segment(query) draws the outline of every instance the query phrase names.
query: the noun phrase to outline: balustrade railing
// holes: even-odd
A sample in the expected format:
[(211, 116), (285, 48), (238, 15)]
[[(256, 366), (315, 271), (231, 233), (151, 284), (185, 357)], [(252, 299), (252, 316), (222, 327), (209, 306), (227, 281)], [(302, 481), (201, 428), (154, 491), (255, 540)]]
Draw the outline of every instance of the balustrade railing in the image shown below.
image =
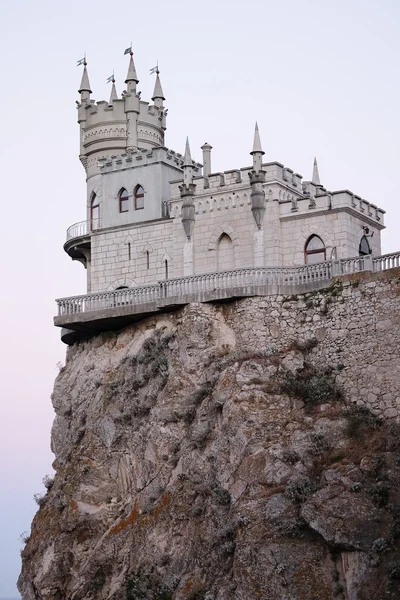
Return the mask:
[(206, 297), (214, 296), (227, 297), (230, 290), (233, 295), (240, 293), (240, 295), (252, 294), (257, 292), (261, 294), (284, 293), (287, 289), (303, 291), (310, 290), (317, 284), (330, 281), (334, 275), (349, 274), (367, 270), (380, 271), (400, 266), (400, 252), (376, 257), (358, 257), (295, 267), (275, 267), (239, 269), (165, 280), (153, 285), (149, 285), (59, 299), (56, 301), (58, 306), (58, 315), (71, 315), (127, 306), (142, 306), (145, 313), (147, 304), (167, 303), (169, 297), (174, 304), (177, 298), (183, 298), (201, 301)]
[(94, 231), (100, 228), (100, 219), (94, 219), (78, 222), (72, 225), (67, 229), (66, 238), (67, 242), (75, 238), (82, 237), (88, 235), (92, 231)]
[(395, 253), (388, 254), (372, 258), (373, 267), (373, 271), (380, 271), (389, 269), (397, 267), (400, 267), (400, 251)]

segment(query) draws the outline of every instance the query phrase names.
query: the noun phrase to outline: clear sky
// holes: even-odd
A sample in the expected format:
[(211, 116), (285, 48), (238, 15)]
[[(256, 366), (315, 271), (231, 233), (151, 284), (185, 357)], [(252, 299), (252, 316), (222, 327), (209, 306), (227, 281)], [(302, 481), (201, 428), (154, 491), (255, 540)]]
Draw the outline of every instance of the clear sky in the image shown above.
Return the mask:
[(158, 59), (169, 112), (166, 146), (182, 152), (188, 134), (194, 159), (201, 160), (200, 146), (206, 141), (213, 145), (213, 172), (249, 165), (254, 123), (258, 119), (266, 161), (278, 160), (310, 180), (314, 155), (318, 158), (322, 184), (329, 189), (349, 189), (386, 210), (387, 231), (383, 233), (383, 252), (400, 249), (398, 175), (400, 127), (399, 40), (399, 0), (228, 0), (125, 2), (62, 0), (2, 0), (0, 7), (0, 76), (2, 80), (0, 144), (2, 254), (0, 392), (2, 411), (0, 446), (0, 598), (17, 596), (15, 584), (20, 568), (18, 535), (28, 530), (36, 507), (32, 495), (43, 490), (42, 477), (51, 472), (50, 431), (53, 415), (50, 396), (58, 362), (64, 362), (65, 350), (52, 323), (56, 298), (85, 292), (85, 271), (79, 263), (73, 263), (62, 250), (66, 227), (85, 218), (85, 173), (78, 160), (79, 140), (75, 103), (82, 70), (75, 63), (86, 52), (94, 99), (108, 99), (110, 88), (105, 82), (114, 69), (119, 94), (123, 90), (128, 61), (122, 52), (132, 42), (143, 99), (150, 99), (155, 77), (148, 74)]

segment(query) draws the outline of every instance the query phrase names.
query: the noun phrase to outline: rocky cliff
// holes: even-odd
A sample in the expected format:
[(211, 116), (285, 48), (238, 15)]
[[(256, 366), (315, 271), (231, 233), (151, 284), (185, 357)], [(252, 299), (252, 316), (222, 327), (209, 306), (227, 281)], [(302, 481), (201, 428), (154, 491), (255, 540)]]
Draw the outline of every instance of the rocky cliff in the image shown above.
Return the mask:
[(303, 600), (400, 598), (400, 439), (397, 421), (400, 414), (399, 367), (400, 274), (394, 271), (373, 277), (338, 281), (322, 292), (292, 297), (247, 298), (222, 305), (191, 305), (180, 311), (151, 318), (118, 332), (103, 334), (69, 348), (66, 363), (55, 383), (53, 403), (56, 414), (52, 434), (56, 473), (33, 521), (31, 535), (24, 550), (19, 587), (24, 600), (83, 599), (148, 600)]

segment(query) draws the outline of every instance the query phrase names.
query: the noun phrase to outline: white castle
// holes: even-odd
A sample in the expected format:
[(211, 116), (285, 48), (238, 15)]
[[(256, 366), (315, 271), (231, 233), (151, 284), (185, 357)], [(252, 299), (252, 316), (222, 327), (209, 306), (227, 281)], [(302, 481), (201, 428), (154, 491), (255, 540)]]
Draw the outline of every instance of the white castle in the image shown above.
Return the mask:
[[(80, 158), (87, 175), (87, 219), (68, 228), (65, 249), (71, 258), (82, 262), (87, 270), (87, 296), (85, 302), (77, 297), (60, 301), (57, 325), (79, 329), (76, 323), (90, 320), (81, 314), (102, 308), (99, 303), (93, 304), (96, 294), (112, 293), (116, 290), (136, 290), (129, 298), (138, 297), (139, 291), (162, 282), (213, 275), (214, 287), (218, 273), (237, 273), (244, 270), (278, 270), (316, 265), (333, 266), (348, 258), (378, 256), (381, 252), (380, 232), (384, 227), (384, 210), (347, 190), (329, 191), (321, 185), (316, 160), (311, 181), (302, 181), (302, 176), (278, 162), (263, 162), (263, 152), (256, 124), (251, 166), (215, 173), (211, 169), (211, 144), (202, 145), (202, 164), (192, 161), (188, 140), (184, 155), (165, 147), (167, 109), (158, 69), (151, 103), (142, 100), (137, 87), (139, 83), (131, 51), (125, 90), (119, 99), (113, 80), (110, 101), (94, 102), (85, 61), (79, 93), (78, 120), (80, 131)], [(102, 304), (104, 309), (133, 303), (127, 301)], [(314, 269), (313, 281), (326, 277)], [(72, 320), (64, 315), (81, 315)], [(366, 268), (359, 263), (358, 271)], [(91, 322), (97, 321), (92, 313)]]

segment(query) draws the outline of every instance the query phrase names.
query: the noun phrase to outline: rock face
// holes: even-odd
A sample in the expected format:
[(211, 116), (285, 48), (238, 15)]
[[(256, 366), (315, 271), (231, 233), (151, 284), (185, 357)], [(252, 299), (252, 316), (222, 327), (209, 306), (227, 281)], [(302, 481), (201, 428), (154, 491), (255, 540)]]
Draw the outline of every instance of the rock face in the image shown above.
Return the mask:
[(55, 383), (53, 403), (56, 414), (52, 435), (56, 474), (33, 521), (31, 536), (24, 550), (19, 587), (24, 600), (83, 599), (148, 600), (302, 600), (399, 598), (400, 570), (400, 449), (398, 397), (399, 287), (394, 275), (371, 282), (345, 282), (325, 292), (290, 298), (254, 298), (235, 301), (227, 305), (191, 305), (175, 313), (157, 316), (118, 332), (103, 334), (69, 348), (66, 363)]

